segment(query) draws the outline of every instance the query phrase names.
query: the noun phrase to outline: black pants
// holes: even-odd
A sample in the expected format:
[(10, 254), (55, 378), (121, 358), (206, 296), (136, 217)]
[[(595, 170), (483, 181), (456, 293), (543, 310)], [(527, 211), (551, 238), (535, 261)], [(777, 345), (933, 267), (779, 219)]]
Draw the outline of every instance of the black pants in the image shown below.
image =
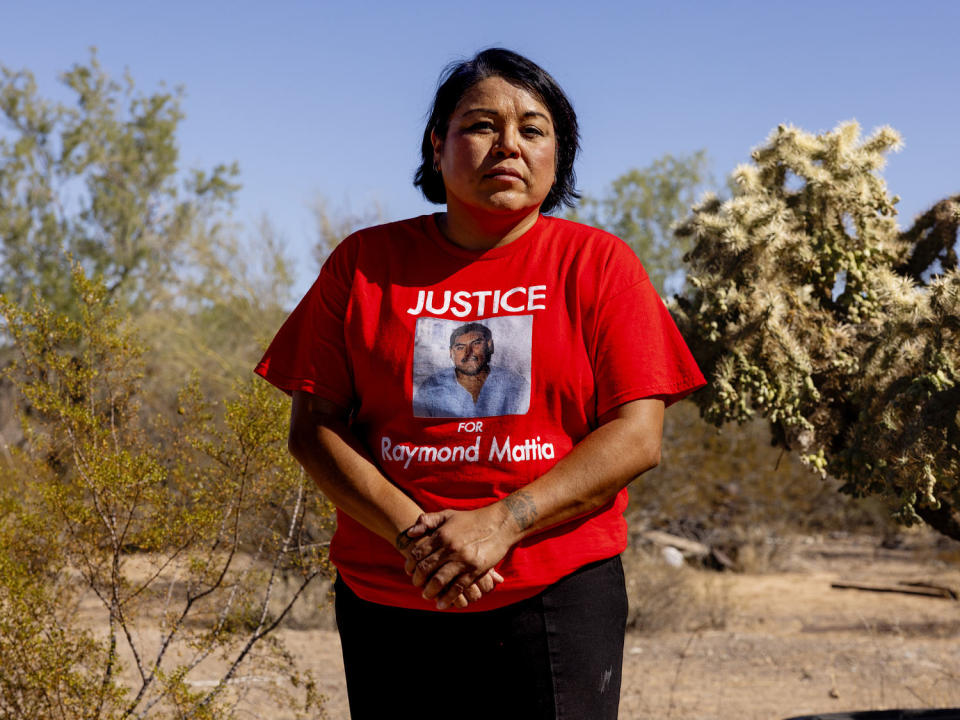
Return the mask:
[(352, 720), (453, 718), (459, 720), (486, 718), (536, 720), (615, 720), (618, 710), (627, 604), (622, 566), (619, 556), (582, 567), (530, 599), (492, 611), (473, 613), (446, 613), (403, 609), (367, 602), (357, 597), (338, 577), (336, 584), (336, 617), (341, 639)]

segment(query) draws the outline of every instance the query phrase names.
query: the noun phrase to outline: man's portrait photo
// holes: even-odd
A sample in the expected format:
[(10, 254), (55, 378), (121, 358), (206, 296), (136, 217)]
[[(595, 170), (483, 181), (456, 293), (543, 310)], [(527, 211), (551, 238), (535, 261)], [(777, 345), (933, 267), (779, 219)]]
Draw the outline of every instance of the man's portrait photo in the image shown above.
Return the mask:
[(413, 407), (414, 417), (486, 417), (526, 413), (529, 408), (530, 389), (529, 366), (532, 316), (513, 316), (466, 323), (422, 317), (418, 322), (414, 362), (414, 386)]

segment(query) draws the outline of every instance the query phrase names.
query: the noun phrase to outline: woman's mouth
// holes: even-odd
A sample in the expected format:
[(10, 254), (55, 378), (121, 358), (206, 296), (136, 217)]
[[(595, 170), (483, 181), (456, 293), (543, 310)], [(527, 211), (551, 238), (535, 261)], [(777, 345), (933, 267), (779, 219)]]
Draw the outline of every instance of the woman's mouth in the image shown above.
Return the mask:
[(521, 173), (515, 169), (503, 167), (495, 167), (484, 175), (485, 178), (508, 181), (522, 181)]

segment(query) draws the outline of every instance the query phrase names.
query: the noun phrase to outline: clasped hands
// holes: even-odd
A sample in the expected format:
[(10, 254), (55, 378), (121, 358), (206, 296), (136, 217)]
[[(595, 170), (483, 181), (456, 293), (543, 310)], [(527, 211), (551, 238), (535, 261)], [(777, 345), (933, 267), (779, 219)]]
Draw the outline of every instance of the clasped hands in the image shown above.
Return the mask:
[(501, 503), (494, 503), (485, 507), (467, 511), (446, 510), (422, 514), (415, 523), (398, 535), (396, 546), (405, 557), (405, 570), (412, 578), (413, 586), (422, 587), (424, 599), (436, 599), (437, 608), (442, 610), (453, 605), (463, 608), (490, 592), (504, 580), (494, 567), (520, 537), (517, 526)]

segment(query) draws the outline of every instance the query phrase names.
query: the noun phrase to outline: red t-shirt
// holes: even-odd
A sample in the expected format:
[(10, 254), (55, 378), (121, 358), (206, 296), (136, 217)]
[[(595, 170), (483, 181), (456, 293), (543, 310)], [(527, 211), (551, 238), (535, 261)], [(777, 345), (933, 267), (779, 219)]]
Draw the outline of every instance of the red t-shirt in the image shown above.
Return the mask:
[[(601, 230), (542, 215), (533, 228), (512, 243), (482, 252), (467, 251), (444, 239), (430, 215), (367, 229), (351, 235), (332, 252), (315, 283), (278, 332), (255, 372), (285, 391), (304, 390), (354, 410), (351, 426), (383, 473), (426, 511), (476, 508), (497, 501), (545, 473), (597, 424), (597, 418), (621, 403), (656, 395), (672, 403), (706, 383), (635, 254), (621, 240)], [(469, 610), (488, 610), (524, 599), (587, 563), (611, 557), (625, 550), (628, 533), (623, 515), (628, 496), (624, 490), (607, 507), (529, 537), (513, 548), (497, 567), (506, 581)], [(417, 609), (433, 608), (412, 585), (396, 548), (340, 511), (329, 555), (346, 583), (365, 601)]]

